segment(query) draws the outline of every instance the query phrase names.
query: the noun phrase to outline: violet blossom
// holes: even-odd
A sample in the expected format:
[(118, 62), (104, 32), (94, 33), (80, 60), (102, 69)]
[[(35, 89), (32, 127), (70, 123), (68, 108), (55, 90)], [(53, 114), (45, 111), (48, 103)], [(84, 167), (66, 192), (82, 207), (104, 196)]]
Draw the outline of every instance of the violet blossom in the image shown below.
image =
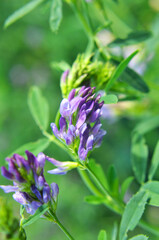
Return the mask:
[(35, 212), (40, 206), (49, 202), (53, 205), (52, 206), (56, 205), (57, 196), (59, 191), (58, 185), (56, 183), (52, 183), (50, 187), (45, 179), (43, 172), (44, 172), (44, 168), (46, 156), (40, 152), (36, 158), (31, 152), (27, 151), (26, 150), (27, 160), (23, 157), (15, 153), (11, 158), (7, 158), (8, 164), (8, 171), (4, 166), (1, 168), (1, 172), (4, 177), (12, 181), (13, 181), (13, 185), (0, 185), (0, 189), (1, 188), (7, 193), (14, 192), (13, 197), (16, 201), (25, 206), (26, 211), (30, 214), (34, 214)]
[(59, 124), (60, 128), (59, 131), (55, 123), (51, 123), (51, 127), (54, 134), (57, 138), (67, 145), (69, 145), (78, 155), (81, 160), (86, 160), (88, 153), (95, 147), (100, 147), (103, 137), (107, 132), (100, 128), (102, 125), (100, 121), (100, 118), (102, 114), (102, 107), (105, 102), (100, 102), (100, 93), (96, 96), (94, 92), (95, 88), (82, 86), (79, 90), (72, 89), (67, 99), (65, 97), (62, 101), (60, 105), (60, 112), (61, 116), (59, 120)]

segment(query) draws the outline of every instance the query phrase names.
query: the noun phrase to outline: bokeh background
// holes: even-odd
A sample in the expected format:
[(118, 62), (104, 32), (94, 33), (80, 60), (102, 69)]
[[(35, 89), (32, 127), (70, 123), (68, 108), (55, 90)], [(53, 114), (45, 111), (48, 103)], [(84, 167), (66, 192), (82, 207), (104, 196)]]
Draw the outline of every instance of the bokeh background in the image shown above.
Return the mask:
[[(54, 121), (55, 115), (61, 100), (61, 96), (59, 84), (61, 72), (53, 68), (51, 63), (54, 61), (59, 61), (63, 60), (72, 64), (78, 54), (84, 52), (88, 42), (87, 37), (80, 22), (70, 8), (65, 3), (63, 6), (63, 19), (58, 33), (52, 33), (49, 26), (50, 1), (46, 4), (44, 4), (5, 30), (3, 29), (3, 25), (6, 18), (17, 9), (29, 1), (22, 0), (0, 0), (0, 59), (0, 166), (4, 165), (4, 158), (21, 145), (31, 141), (35, 141), (42, 136), (29, 111), (27, 100), (29, 90), (32, 85), (36, 85), (40, 87), (43, 94), (49, 102), (50, 110), (50, 122)], [(115, 50), (128, 56), (136, 47), (141, 49), (141, 53), (132, 66), (141, 73), (151, 90), (139, 103), (124, 103), (123, 105), (111, 106), (112, 115), (112, 119), (103, 119), (103, 125), (107, 132), (101, 147), (93, 152), (92, 155), (103, 167), (106, 172), (109, 166), (114, 164), (116, 168), (120, 184), (127, 177), (133, 175), (131, 168), (130, 156), (131, 136), (132, 130), (138, 121), (145, 117), (157, 115), (159, 103), (159, 25), (159, 0), (120, 0), (117, 6), (113, 5), (114, 12), (133, 30), (148, 30), (152, 32), (152, 38), (140, 45)], [(57, 213), (62, 222), (70, 231), (76, 240), (89, 240), (97, 239), (98, 233), (101, 228), (106, 229), (109, 237), (111, 233), (114, 223), (120, 224), (120, 217), (105, 208), (101, 205), (96, 206), (90, 205), (84, 201), (84, 197), (90, 194), (79, 177), (78, 173), (74, 170), (64, 176), (46, 176), (49, 183), (54, 181), (58, 183), (60, 188), (59, 201)], [(29, 240), (41, 239), (54, 240), (65, 240), (66, 238), (56, 225), (40, 220), (25, 228)], [(70, 160), (67, 155), (52, 143), (45, 152), (47, 154), (59, 160), (64, 161)], [(143, 217), (155, 225), (159, 225), (159, 209), (148, 207)], [(159, 128), (146, 135), (146, 140), (149, 146), (149, 156), (151, 156), (159, 135)], [(15, 216), (19, 217), (19, 204), (14, 201), (11, 194), (5, 194), (0, 189), (0, 195), (4, 197), (13, 208)], [(98, 35), (102, 42), (109, 41), (110, 33), (106, 31), (105, 30)], [(7, 180), (0, 176), (0, 184), (8, 184)], [(121, 34), (118, 28), (118, 32), (113, 34), (119, 37)], [(136, 232), (141, 233), (144, 231), (137, 227)], [(134, 183), (132, 188), (137, 189), (138, 185)], [(150, 239), (156, 240), (159, 239), (150, 235)], [(52, 168), (48, 162), (46, 169)], [(159, 180), (159, 170), (155, 178)], [(92, 19), (96, 17), (94, 12)]]

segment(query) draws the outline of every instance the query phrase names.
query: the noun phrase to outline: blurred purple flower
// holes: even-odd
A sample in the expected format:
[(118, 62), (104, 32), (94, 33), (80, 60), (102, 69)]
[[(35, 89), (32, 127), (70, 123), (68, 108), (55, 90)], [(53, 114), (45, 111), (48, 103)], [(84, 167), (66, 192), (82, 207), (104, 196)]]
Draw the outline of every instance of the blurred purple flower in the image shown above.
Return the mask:
[(95, 147), (99, 147), (102, 141), (103, 136), (106, 134), (106, 131), (102, 130), (100, 120), (102, 113), (101, 109), (104, 103), (105, 102), (99, 102), (100, 98), (100, 93), (96, 97), (94, 93), (95, 88), (87, 87), (84, 86), (79, 89), (81, 90), (72, 89), (67, 99), (63, 99), (60, 105), (60, 112), (61, 116), (59, 121), (60, 131), (55, 124), (56, 123), (51, 123), (51, 127), (53, 132), (55, 136), (63, 142), (68, 145), (72, 145), (74, 151), (77, 151), (78, 155), (81, 160), (85, 160), (89, 151), (90, 151)]
[(14, 192), (13, 197), (16, 201), (25, 206), (26, 210), (29, 214), (34, 214), (35, 212), (41, 205), (50, 201), (54, 205), (54, 199), (57, 198), (57, 191), (54, 197), (55, 188), (59, 188), (58, 187), (57, 183), (53, 183), (54, 188), (50, 187), (46, 181), (43, 174), (46, 156), (40, 152), (36, 158), (31, 152), (27, 151), (26, 150), (27, 160), (23, 157), (15, 153), (11, 158), (7, 158), (8, 164), (8, 170), (3, 166), (1, 170), (2, 175), (6, 178), (13, 181), (13, 186), (9, 185), (5, 186), (6, 185), (0, 185), (0, 189), (1, 188), (7, 193)]

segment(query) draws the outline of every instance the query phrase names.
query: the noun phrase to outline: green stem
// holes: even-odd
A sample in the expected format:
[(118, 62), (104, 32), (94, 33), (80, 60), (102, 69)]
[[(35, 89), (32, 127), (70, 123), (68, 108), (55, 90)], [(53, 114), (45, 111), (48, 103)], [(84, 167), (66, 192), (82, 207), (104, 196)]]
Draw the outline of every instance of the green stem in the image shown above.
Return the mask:
[(52, 216), (54, 221), (64, 233), (67, 237), (68, 239), (73, 240), (74, 240), (74, 239), (68, 231), (59, 220), (56, 215), (52, 212), (50, 212), (51, 216)]

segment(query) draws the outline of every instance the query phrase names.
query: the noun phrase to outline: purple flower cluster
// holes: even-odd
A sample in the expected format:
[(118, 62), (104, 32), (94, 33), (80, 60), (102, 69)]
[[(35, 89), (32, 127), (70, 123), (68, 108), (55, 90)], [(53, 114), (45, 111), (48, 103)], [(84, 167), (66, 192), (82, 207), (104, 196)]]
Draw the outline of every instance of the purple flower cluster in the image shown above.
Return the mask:
[(13, 157), (5, 159), (8, 161), (8, 170), (4, 167), (1, 168), (2, 175), (6, 178), (13, 181), (13, 186), (9, 185), (8, 186), (2, 185), (0, 187), (7, 193), (14, 192), (13, 197), (16, 201), (25, 206), (26, 210), (29, 214), (34, 214), (37, 209), (43, 204), (51, 201), (52, 204), (56, 203), (57, 197), (59, 191), (57, 183), (52, 183), (50, 187), (46, 181), (43, 172), (46, 157), (43, 153), (39, 153), (36, 158), (31, 152), (27, 151), (26, 150), (27, 160), (23, 157), (17, 154), (14, 154)]
[(100, 93), (96, 97), (94, 92), (95, 88), (87, 87), (83, 86), (79, 90), (73, 89), (70, 93), (67, 99), (63, 99), (60, 105), (60, 112), (61, 116), (59, 121), (60, 131), (55, 124), (56, 123), (51, 123), (51, 127), (53, 132), (56, 137), (66, 144), (71, 146), (75, 152), (77, 150), (78, 155), (81, 160), (85, 160), (89, 151), (90, 151), (95, 147), (99, 147), (102, 141), (103, 136), (107, 133), (101, 127), (102, 125), (100, 121), (100, 116), (103, 114), (101, 109), (104, 103), (105, 102), (100, 102)]

